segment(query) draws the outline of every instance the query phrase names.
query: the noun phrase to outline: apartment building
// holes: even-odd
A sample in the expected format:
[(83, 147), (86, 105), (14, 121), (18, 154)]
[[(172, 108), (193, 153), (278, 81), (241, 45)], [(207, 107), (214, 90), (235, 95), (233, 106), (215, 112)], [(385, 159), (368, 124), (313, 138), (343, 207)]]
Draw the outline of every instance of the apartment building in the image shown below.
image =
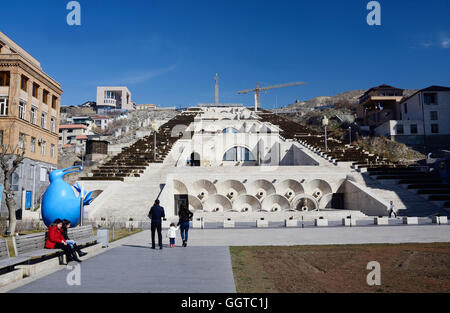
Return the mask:
[(403, 89), (383, 84), (379, 86), (371, 88), (364, 93), (359, 99), (359, 103), (357, 109), (357, 120), (360, 125), (372, 127), (371, 129), (375, 128), (389, 120), (395, 120), (400, 118), (400, 108), (398, 104), (403, 98)]
[(449, 121), (450, 115), (450, 87), (440, 86), (431, 86), (420, 90), (408, 97), (403, 99), (399, 104), (400, 115), (398, 119), (392, 120), (384, 123), (375, 129), (375, 133), (380, 135), (387, 136), (396, 141), (402, 142), (409, 145), (418, 147), (425, 146), (430, 149), (437, 148), (450, 148), (450, 141), (448, 137), (450, 134), (450, 125)]
[(64, 125), (59, 125), (59, 146), (62, 147), (69, 144), (83, 145), (88, 138), (89, 137), (86, 136), (90, 134), (88, 126), (81, 124), (68, 124)]
[(131, 93), (127, 87), (97, 87), (97, 102), (96, 100), (97, 108), (97, 113), (109, 110), (116, 110), (129, 111), (135, 109), (136, 105), (131, 99)]
[[(58, 132), (60, 105), (60, 100), (62, 92), (60, 84), (44, 72), (39, 62), (7, 36), (0, 31), (0, 140), (3, 148), (8, 148), (7, 153), (12, 153), (12, 147), (25, 151), (25, 159), (13, 176), (13, 188), (15, 192), (15, 199), (18, 208), (33, 208), (39, 205), (40, 198), (48, 185), (48, 172), (57, 167), (58, 159)], [(2, 203), (0, 214), (5, 215), (7, 210), (2, 194)], [(0, 174), (0, 185), (3, 181), (2, 172)]]
[(154, 104), (137, 104), (136, 106), (136, 110), (154, 110), (158, 107)]
[(103, 116), (94, 116), (90, 118), (93, 120), (94, 124), (96, 127), (102, 129), (100, 130), (105, 130), (108, 126), (108, 125), (112, 123), (114, 119), (109, 117)]

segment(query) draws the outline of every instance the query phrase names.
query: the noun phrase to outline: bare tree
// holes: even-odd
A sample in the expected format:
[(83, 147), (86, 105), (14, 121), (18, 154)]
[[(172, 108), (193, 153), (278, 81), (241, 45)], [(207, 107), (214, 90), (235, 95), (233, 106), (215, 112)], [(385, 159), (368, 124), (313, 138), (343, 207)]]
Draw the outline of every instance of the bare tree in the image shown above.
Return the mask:
[(2, 170), (4, 178), (4, 192), (6, 197), (5, 201), (8, 208), (9, 214), (9, 224), (6, 231), (6, 235), (13, 235), (15, 232), (17, 222), (16, 217), (16, 204), (14, 198), (14, 192), (12, 188), (12, 176), (18, 167), (23, 161), (25, 152), (25, 148), (19, 148), (19, 145), (12, 147), (8, 144), (0, 144), (0, 166)]

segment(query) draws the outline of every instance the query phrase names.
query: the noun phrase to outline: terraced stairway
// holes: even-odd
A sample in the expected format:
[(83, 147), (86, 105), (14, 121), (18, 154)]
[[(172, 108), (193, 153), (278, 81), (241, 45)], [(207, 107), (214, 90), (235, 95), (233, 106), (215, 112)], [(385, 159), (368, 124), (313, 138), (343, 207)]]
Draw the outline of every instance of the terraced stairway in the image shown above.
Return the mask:
[(397, 166), (398, 164), (390, 161), (377, 155), (371, 154), (360, 147), (348, 145), (337, 139), (330, 137), (327, 138), (327, 145), (328, 151), (325, 151), (325, 137), (322, 133), (290, 120), (265, 110), (261, 110), (256, 113), (261, 119), (262, 121), (271, 123), (280, 127), (280, 135), (285, 139), (295, 140), (314, 149), (318, 152), (321, 152), (337, 162), (353, 162), (353, 165), (358, 165), (358, 167), (367, 167), (377, 165), (386, 165)]
[(197, 112), (192, 112), (184, 111), (166, 123), (162, 125), (156, 135), (156, 140), (157, 144), (156, 151), (156, 160), (154, 154), (154, 135), (147, 136), (139, 140), (132, 145), (123, 149), (122, 152), (115, 156), (102, 166), (99, 166), (97, 170), (93, 170), (91, 174), (85, 177), (81, 177), (80, 180), (104, 180), (116, 180), (123, 181), (127, 177), (140, 177), (144, 172), (150, 163), (163, 163), (170, 150), (174, 144), (184, 133), (177, 133), (174, 137), (173, 131), (177, 125), (184, 125), (188, 127), (190, 123), (194, 121), (194, 118)]
[(421, 169), (416, 167), (395, 168), (385, 167), (373, 167), (368, 169), (369, 175), (380, 181), (385, 181), (402, 186), (408, 190), (424, 199), (429, 201), (444, 209), (450, 209), (450, 184), (442, 180), (438, 173), (421, 171)]

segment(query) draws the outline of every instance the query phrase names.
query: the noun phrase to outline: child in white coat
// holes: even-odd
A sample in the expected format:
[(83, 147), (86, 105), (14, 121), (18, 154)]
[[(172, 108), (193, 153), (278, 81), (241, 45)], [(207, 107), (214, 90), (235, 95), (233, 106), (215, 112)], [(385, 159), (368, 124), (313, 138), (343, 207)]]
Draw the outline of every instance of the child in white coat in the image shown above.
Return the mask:
[(170, 248), (173, 248), (175, 245), (176, 232), (179, 228), (180, 227), (176, 227), (174, 223), (171, 223), (167, 233), (167, 237), (169, 238), (170, 242)]

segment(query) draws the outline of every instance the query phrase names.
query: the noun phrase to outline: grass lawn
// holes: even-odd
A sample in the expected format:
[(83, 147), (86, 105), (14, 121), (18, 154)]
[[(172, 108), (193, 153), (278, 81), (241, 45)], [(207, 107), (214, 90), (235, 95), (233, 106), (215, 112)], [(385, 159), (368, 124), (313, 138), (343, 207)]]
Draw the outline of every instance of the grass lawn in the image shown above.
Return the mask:
[[(286, 293), (321, 292), (325, 293), (350, 292), (450, 292), (450, 243), (431, 243), (429, 244), (395, 244), (346, 245), (308, 246), (288, 246), (230, 247), (230, 251), (237, 292), (252, 293)], [(366, 278), (370, 271), (366, 267), (370, 261), (378, 261), (381, 266), (381, 286), (367, 286)]]

